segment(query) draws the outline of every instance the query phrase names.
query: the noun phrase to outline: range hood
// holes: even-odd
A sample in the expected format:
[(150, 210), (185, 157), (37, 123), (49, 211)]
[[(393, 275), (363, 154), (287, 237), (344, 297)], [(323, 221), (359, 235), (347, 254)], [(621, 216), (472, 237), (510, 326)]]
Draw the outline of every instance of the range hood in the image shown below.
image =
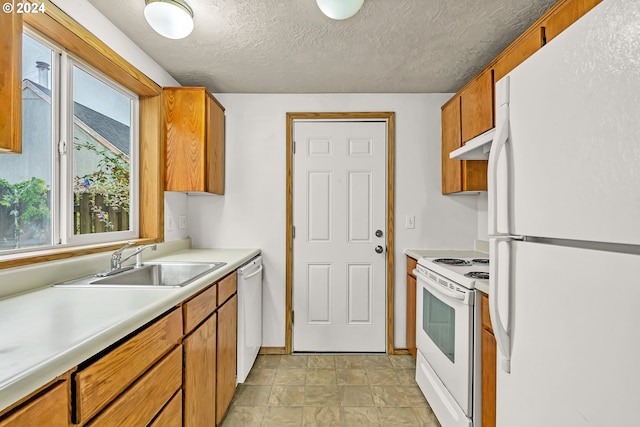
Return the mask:
[(463, 146), (451, 152), (450, 157), (451, 159), (470, 160), (488, 160), (491, 144), (495, 134), (495, 127), (470, 140)]

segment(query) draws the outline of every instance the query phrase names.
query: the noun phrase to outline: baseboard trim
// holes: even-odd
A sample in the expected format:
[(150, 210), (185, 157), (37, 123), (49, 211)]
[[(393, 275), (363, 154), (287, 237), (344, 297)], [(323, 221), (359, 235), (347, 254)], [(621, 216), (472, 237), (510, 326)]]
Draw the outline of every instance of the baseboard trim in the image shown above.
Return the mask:
[(393, 354), (396, 355), (409, 355), (410, 353), (408, 349), (400, 348), (395, 348)]
[(285, 349), (285, 347), (261, 347), (259, 351), (259, 354), (268, 355), (282, 355), (286, 354)]

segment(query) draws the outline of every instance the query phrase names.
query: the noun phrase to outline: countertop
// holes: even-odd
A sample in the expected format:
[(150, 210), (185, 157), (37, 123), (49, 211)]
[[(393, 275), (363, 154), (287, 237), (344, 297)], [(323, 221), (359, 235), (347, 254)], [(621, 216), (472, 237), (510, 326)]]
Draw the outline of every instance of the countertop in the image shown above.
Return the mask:
[[(418, 258), (425, 257), (469, 258), (488, 258), (488, 253), (475, 250), (468, 250), (426, 249), (405, 249), (404, 251), (405, 255), (409, 256), (417, 260)], [(475, 288), (488, 295), (489, 291), (489, 280), (475, 280)]]
[(96, 288), (46, 287), (9, 297), (0, 300), (0, 387), (0, 411), (119, 340), (237, 268), (260, 253), (260, 249), (185, 249), (154, 259), (154, 261), (182, 261), (227, 262), (225, 266), (181, 288), (140, 289), (128, 288)]

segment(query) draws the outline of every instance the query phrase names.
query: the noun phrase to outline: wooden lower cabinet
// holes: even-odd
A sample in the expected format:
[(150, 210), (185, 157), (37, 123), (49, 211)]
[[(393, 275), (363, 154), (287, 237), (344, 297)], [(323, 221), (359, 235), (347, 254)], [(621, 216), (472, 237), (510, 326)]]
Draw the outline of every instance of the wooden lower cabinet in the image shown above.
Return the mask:
[(171, 399), (152, 422), (148, 427), (181, 427), (183, 424), (183, 413), (182, 409), (183, 405), (183, 397), (182, 390), (179, 390)]
[(482, 427), (495, 427), (496, 421), (496, 342), (491, 325), (489, 314), (488, 298), (486, 294), (481, 293), (481, 310), (482, 326), (481, 335), (482, 393)]
[(103, 411), (86, 425), (91, 427), (106, 426), (146, 426), (158, 415), (182, 385), (182, 346), (178, 346), (147, 372)]
[(69, 411), (70, 403), (68, 388), (68, 381), (59, 381), (51, 386), (0, 418), (0, 427), (38, 426), (59, 427), (66, 427), (70, 426), (70, 415)]
[(237, 295), (236, 272), (232, 273), (125, 338), (81, 364), (68, 373), (0, 412), (0, 427), (43, 426), (51, 427), (106, 426), (198, 427), (219, 425), (231, 403), (236, 389), (237, 343)]
[(216, 343), (217, 313), (213, 313), (207, 320), (192, 333), (183, 339), (184, 353), (184, 377), (183, 381), (184, 399), (184, 426), (215, 426), (216, 422), (215, 404), (216, 400)]
[(237, 356), (237, 294), (235, 294), (220, 307), (218, 309), (217, 345), (216, 394), (216, 425), (221, 422), (230, 404), (234, 394), (236, 386)]
[(407, 267), (406, 292), (406, 333), (407, 349), (416, 361), (417, 356), (416, 341), (416, 277), (412, 272), (416, 268), (417, 262), (414, 258), (407, 256), (406, 263)]
[(165, 354), (179, 342), (183, 332), (182, 315), (179, 309), (172, 312), (158, 319), (134, 335), (124, 340), (101, 357), (82, 366), (78, 370), (73, 376), (73, 384), (75, 391), (75, 411), (74, 422), (84, 424), (109, 404), (125, 390)]

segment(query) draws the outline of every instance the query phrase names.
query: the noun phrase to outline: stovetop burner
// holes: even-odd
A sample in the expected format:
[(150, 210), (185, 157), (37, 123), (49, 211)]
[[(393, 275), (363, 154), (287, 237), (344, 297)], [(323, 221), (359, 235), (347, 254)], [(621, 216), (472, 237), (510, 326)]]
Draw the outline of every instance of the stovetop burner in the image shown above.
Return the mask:
[(487, 272), (472, 271), (465, 274), (463, 275), (466, 277), (476, 279), (485, 280), (489, 280), (489, 273)]
[(477, 259), (472, 259), (471, 262), (476, 265), (489, 265), (489, 259), (487, 258), (475, 258)]
[(454, 258), (439, 258), (432, 261), (435, 263), (447, 265), (454, 266), (464, 266), (471, 265), (471, 262), (466, 260)]

